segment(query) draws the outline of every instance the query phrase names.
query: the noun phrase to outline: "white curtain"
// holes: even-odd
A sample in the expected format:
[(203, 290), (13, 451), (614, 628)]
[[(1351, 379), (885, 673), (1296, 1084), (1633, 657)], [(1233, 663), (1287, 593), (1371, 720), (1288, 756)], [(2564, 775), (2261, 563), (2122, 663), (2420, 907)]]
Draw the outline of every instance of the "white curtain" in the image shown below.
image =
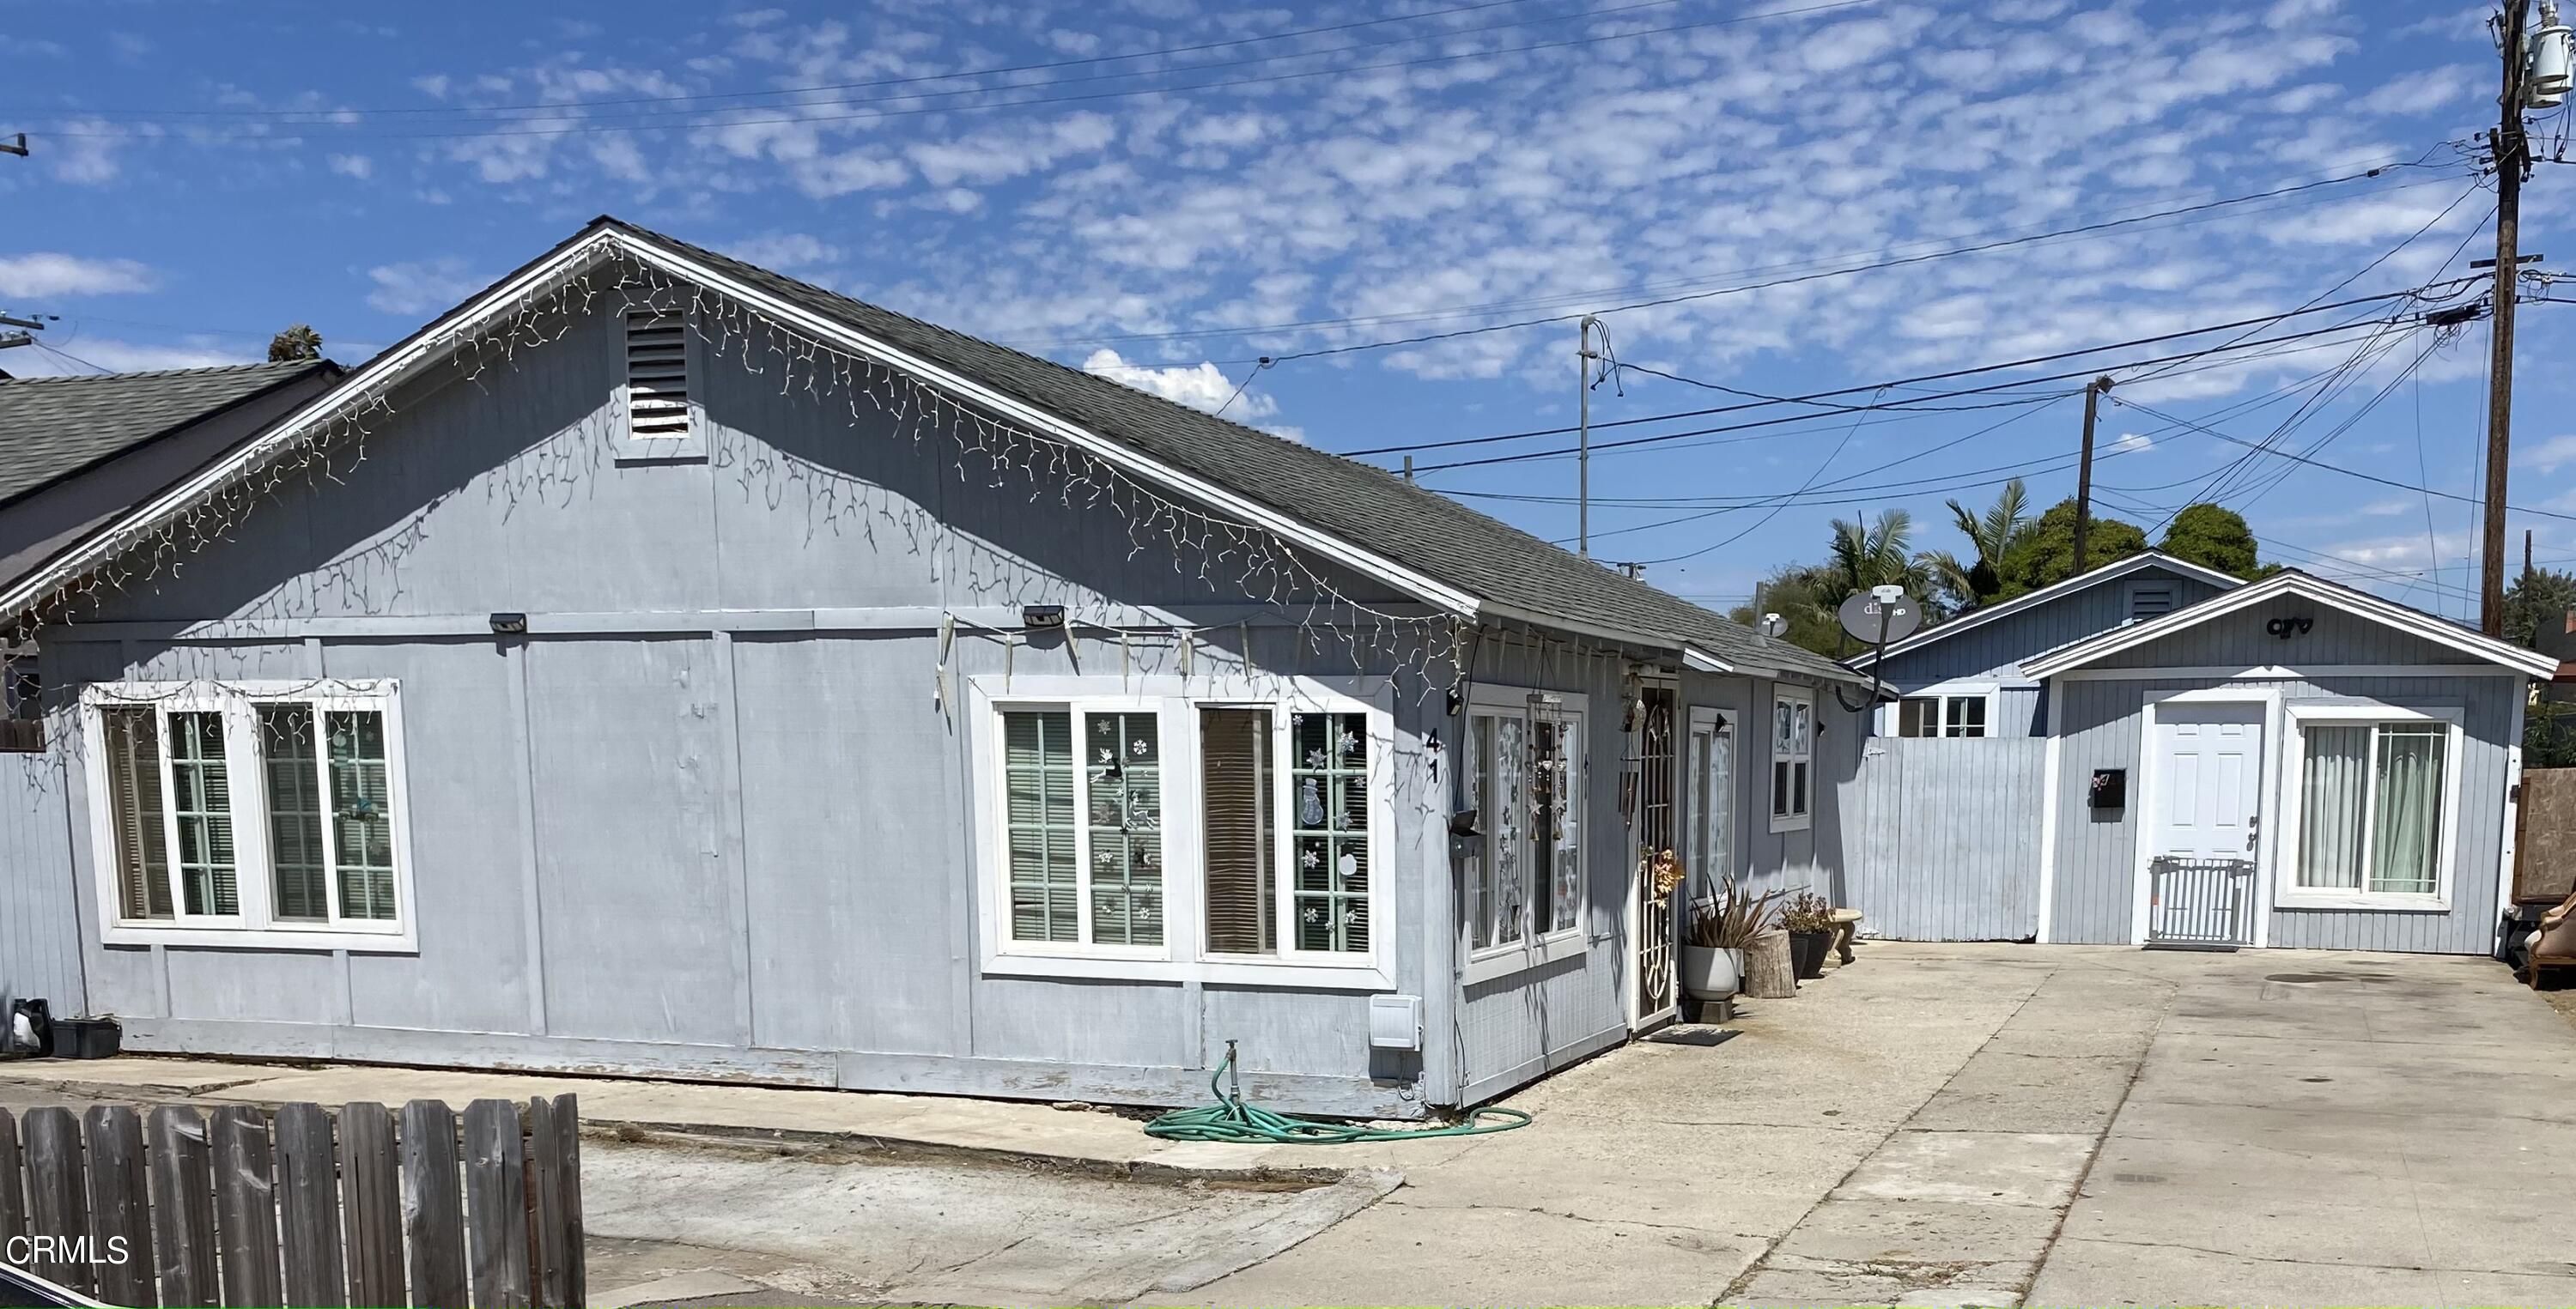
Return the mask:
[(2373, 823), (2372, 864), (2368, 889), (2373, 892), (2430, 894), (2436, 891), (2445, 733), (2441, 727), (2391, 726), (2381, 728), (2378, 744), (2378, 801)]
[(2306, 729), (2301, 803), (2301, 826), (2297, 884), (2305, 888), (2359, 890), (2371, 733), (2369, 725), (2310, 727)]

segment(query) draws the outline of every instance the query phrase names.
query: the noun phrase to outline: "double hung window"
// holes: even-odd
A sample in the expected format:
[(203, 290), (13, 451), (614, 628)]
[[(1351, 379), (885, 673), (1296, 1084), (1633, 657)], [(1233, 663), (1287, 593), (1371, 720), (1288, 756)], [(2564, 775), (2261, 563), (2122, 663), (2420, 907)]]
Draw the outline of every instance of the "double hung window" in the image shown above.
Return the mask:
[(1464, 858), (1465, 901), (1471, 963), (1481, 957), (1536, 963), (1530, 956), (1559, 938), (1579, 940), (1585, 901), (1582, 850), (1585, 778), (1583, 740), (1585, 713), (1577, 697), (1537, 695), (1497, 688), (1482, 691), (1468, 710), (1467, 757), (1463, 760), (1464, 804), (1476, 811), (1476, 826)]
[(1964, 694), (1941, 693), (1905, 697), (1897, 706), (1897, 735), (1904, 737), (1982, 738), (1989, 735), (1989, 695), (1981, 691)]
[(409, 946), (407, 831), (399, 778), (399, 731), (392, 683), (213, 686), (183, 683), (102, 685), (83, 694), (108, 940), (192, 940), (207, 943), (397, 949)]

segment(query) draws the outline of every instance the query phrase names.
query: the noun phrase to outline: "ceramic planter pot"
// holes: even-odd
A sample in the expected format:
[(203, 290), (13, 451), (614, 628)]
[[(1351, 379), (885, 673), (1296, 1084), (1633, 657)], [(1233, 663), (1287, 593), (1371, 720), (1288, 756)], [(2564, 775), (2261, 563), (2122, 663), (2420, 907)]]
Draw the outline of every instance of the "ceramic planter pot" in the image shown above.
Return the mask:
[(1742, 953), (1741, 949), (1710, 947), (1683, 944), (1681, 948), (1682, 982), (1686, 993), (1693, 998), (1704, 1001), (1730, 998), (1740, 990), (1742, 974)]
[(1793, 931), (1789, 933), (1792, 959), (1795, 976), (1803, 981), (1821, 978), (1824, 961), (1834, 935), (1831, 930), (1815, 931)]

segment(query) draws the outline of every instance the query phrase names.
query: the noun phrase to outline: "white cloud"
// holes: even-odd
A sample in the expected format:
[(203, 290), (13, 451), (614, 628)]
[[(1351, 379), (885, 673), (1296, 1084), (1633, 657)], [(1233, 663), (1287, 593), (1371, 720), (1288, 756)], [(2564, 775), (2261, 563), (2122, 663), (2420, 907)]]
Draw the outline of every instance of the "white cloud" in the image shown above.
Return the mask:
[(2451, 65), (2402, 74), (2359, 98), (2357, 105), (2363, 112), (2390, 115), (2417, 115), (2443, 108), (2478, 91), (2492, 73), (2469, 65)]
[(371, 157), (360, 154), (332, 154), (327, 157), (328, 168), (335, 174), (362, 180), (372, 177), (373, 163)]
[(451, 256), (425, 262), (405, 262), (373, 267), (366, 273), (375, 288), (365, 297), (369, 305), (385, 313), (407, 316), (430, 314), (450, 308), (484, 286), (487, 279), (469, 273), (464, 260)]
[[(1164, 367), (1130, 364), (1116, 350), (1105, 348), (1096, 350), (1082, 363), (1083, 370), (1206, 412), (1215, 413), (1222, 408), (1226, 417), (1245, 423), (1277, 415), (1279, 407), (1274, 399), (1227, 376), (1213, 361)], [(1290, 427), (1278, 434), (1297, 433), (1287, 439), (1302, 439), (1302, 432)]]
[(61, 130), (45, 138), (51, 148), (46, 155), (54, 178), (75, 185), (100, 185), (114, 180), (121, 174), (120, 150), (129, 144), (158, 138), (163, 133), (158, 125), (114, 123), (100, 119), (76, 119), (63, 124)]
[(835, 263), (841, 259), (843, 251), (813, 235), (797, 232), (773, 232), (746, 238), (729, 244), (725, 252), (745, 262), (780, 271)]
[(5, 359), (8, 370), (23, 377), (93, 373), (84, 363), (112, 372), (125, 372), (193, 368), (253, 362), (255, 357), (239, 347), (200, 337), (190, 337), (177, 344), (148, 344), (85, 336), (59, 342), (60, 356), (41, 349), (12, 350)]
[(2553, 474), (2561, 468), (2576, 463), (2576, 434), (2555, 436), (2516, 452), (2513, 463), (2536, 468), (2544, 474)]
[(2155, 447), (2157, 443), (2152, 436), (2142, 433), (2123, 433), (2110, 443), (2109, 449), (2113, 453), (2131, 454), (2144, 452)]
[(67, 254), (42, 252), (13, 256), (0, 256), (0, 296), (29, 300), (71, 296), (151, 291), (159, 281), (146, 265), (130, 259), (87, 259)]

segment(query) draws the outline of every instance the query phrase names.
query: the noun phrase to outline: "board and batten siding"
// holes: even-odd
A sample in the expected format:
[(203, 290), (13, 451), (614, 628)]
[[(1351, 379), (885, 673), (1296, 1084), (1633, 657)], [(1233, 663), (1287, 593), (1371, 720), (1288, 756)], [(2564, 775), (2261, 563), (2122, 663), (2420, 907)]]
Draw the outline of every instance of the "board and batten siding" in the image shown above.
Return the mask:
[(0, 752), (0, 1022), (5, 1022), (13, 1000), (45, 998), (53, 1015), (69, 1017), (87, 1012), (73, 882), (70, 815), (63, 774), (66, 752), (55, 746), (41, 753)]
[[(2463, 714), (2463, 749), (2459, 813), (2448, 816), (2456, 852), (2448, 912), (2273, 908), (2267, 942), (2274, 946), (2474, 954), (2490, 951), (2496, 924), (2509, 748), (2519, 738), (2522, 680), (2478, 671), (2462, 675), (2364, 676), (2217, 681), (2193, 678), (2057, 679), (2051, 690), (2062, 698), (2057, 857), (2050, 940), (2071, 943), (2126, 943), (2132, 940), (2143, 712), (2146, 701), (2179, 692), (2217, 688), (2278, 693), (2285, 699), (2362, 699), (2413, 709), (2457, 708)], [(2319, 663), (2392, 663), (2425, 658), (2439, 648), (2371, 624)], [(2097, 812), (2086, 805), (2085, 783), (2096, 768), (2129, 769), (2129, 808)], [(2176, 665), (2238, 662), (2256, 646), (2218, 630), (2170, 659)], [(2275, 822), (2283, 795), (2266, 795), (2266, 823)], [(2263, 616), (2250, 620), (2258, 638), (2282, 644), (2261, 631)], [(2267, 738), (2265, 748), (2275, 758), (2282, 743)], [(2296, 778), (2282, 777), (2282, 788), (2296, 787)], [(2324, 613), (2318, 613), (2318, 632), (2327, 631)]]
[[(1010, 647), (975, 623), (1016, 626), (1018, 605), (1049, 602), (1144, 629), (1192, 623), (1196, 675), (1381, 676), (1415, 656), (1400, 628), (1364, 634), (1360, 651), (1297, 631), (1302, 605), (1252, 605), (1224, 574), (1179, 566), (1157, 532), (1142, 552), (1117, 513), (1021, 480), (961, 479), (944, 438), (894, 431), (892, 416), (815, 400), (729, 362), (692, 381), (711, 433), (705, 461), (621, 461), (619, 337), (596, 320), (471, 384), (406, 387), (335, 482), (297, 483), (234, 526), (206, 563), (128, 590), (46, 639), (48, 672), (68, 691), (101, 680), (391, 678), (401, 683), (419, 953), (101, 945), (83, 769), (70, 769), (70, 877), (91, 1006), (123, 1015), (132, 1049), (647, 1073), (898, 1091), (1195, 1103), (1227, 1039), (1240, 1040), (1248, 1093), (1307, 1111), (1413, 1116), (1459, 1092), (1444, 794), (1398, 791), (1379, 869), (1390, 990), (1424, 997), (1425, 1049), (1418, 1055), (1369, 1049), (1366, 995), (1236, 983), (1005, 977), (980, 965), (968, 677), (1172, 674), (1178, 641), (1095, 629)], [(1397, 778), (1426, 773), (1428, 736), (1454, 741), (1440, 698), (1411, 682), (1392, 695)], [(1384, 588), (1336, 574), (1345, 595), (1400, 605)], [(526, 636), (493, 636), (494, 612), (529, 614)], [(952, 649), (938, 631), (948, 613), (963, 617)], [(949, 705), (934, 698), (947, 648)]]
[(1929, 941), (2025, 941), (2037, 932), (2046, 741), (2005, 737), (1979, 739), (1879, 738), (1869, 741), (1859, 771), (1860, 803), (1846, 897), (1837, 902), (1864, 913), (1863, 931), (1891, 939)]
[(1959, 632), (1921, 647), (1892, 655), (1885, 661), (1884, 677), (1900, 693), (1952, 681), (1997, 683), (1999, 692), (1991, 731), (1998, 736), (2038, 736), (2045, 732), (2044, 692), (2018, 668), (2021, 661), (2127, 623), (2130, 587), (2139, 582), (2174, 585), (2178, 606), (2196, 603), (2221, 592), (2210, 582), (2152, 566), (2127, 576), (2109, 579)]

